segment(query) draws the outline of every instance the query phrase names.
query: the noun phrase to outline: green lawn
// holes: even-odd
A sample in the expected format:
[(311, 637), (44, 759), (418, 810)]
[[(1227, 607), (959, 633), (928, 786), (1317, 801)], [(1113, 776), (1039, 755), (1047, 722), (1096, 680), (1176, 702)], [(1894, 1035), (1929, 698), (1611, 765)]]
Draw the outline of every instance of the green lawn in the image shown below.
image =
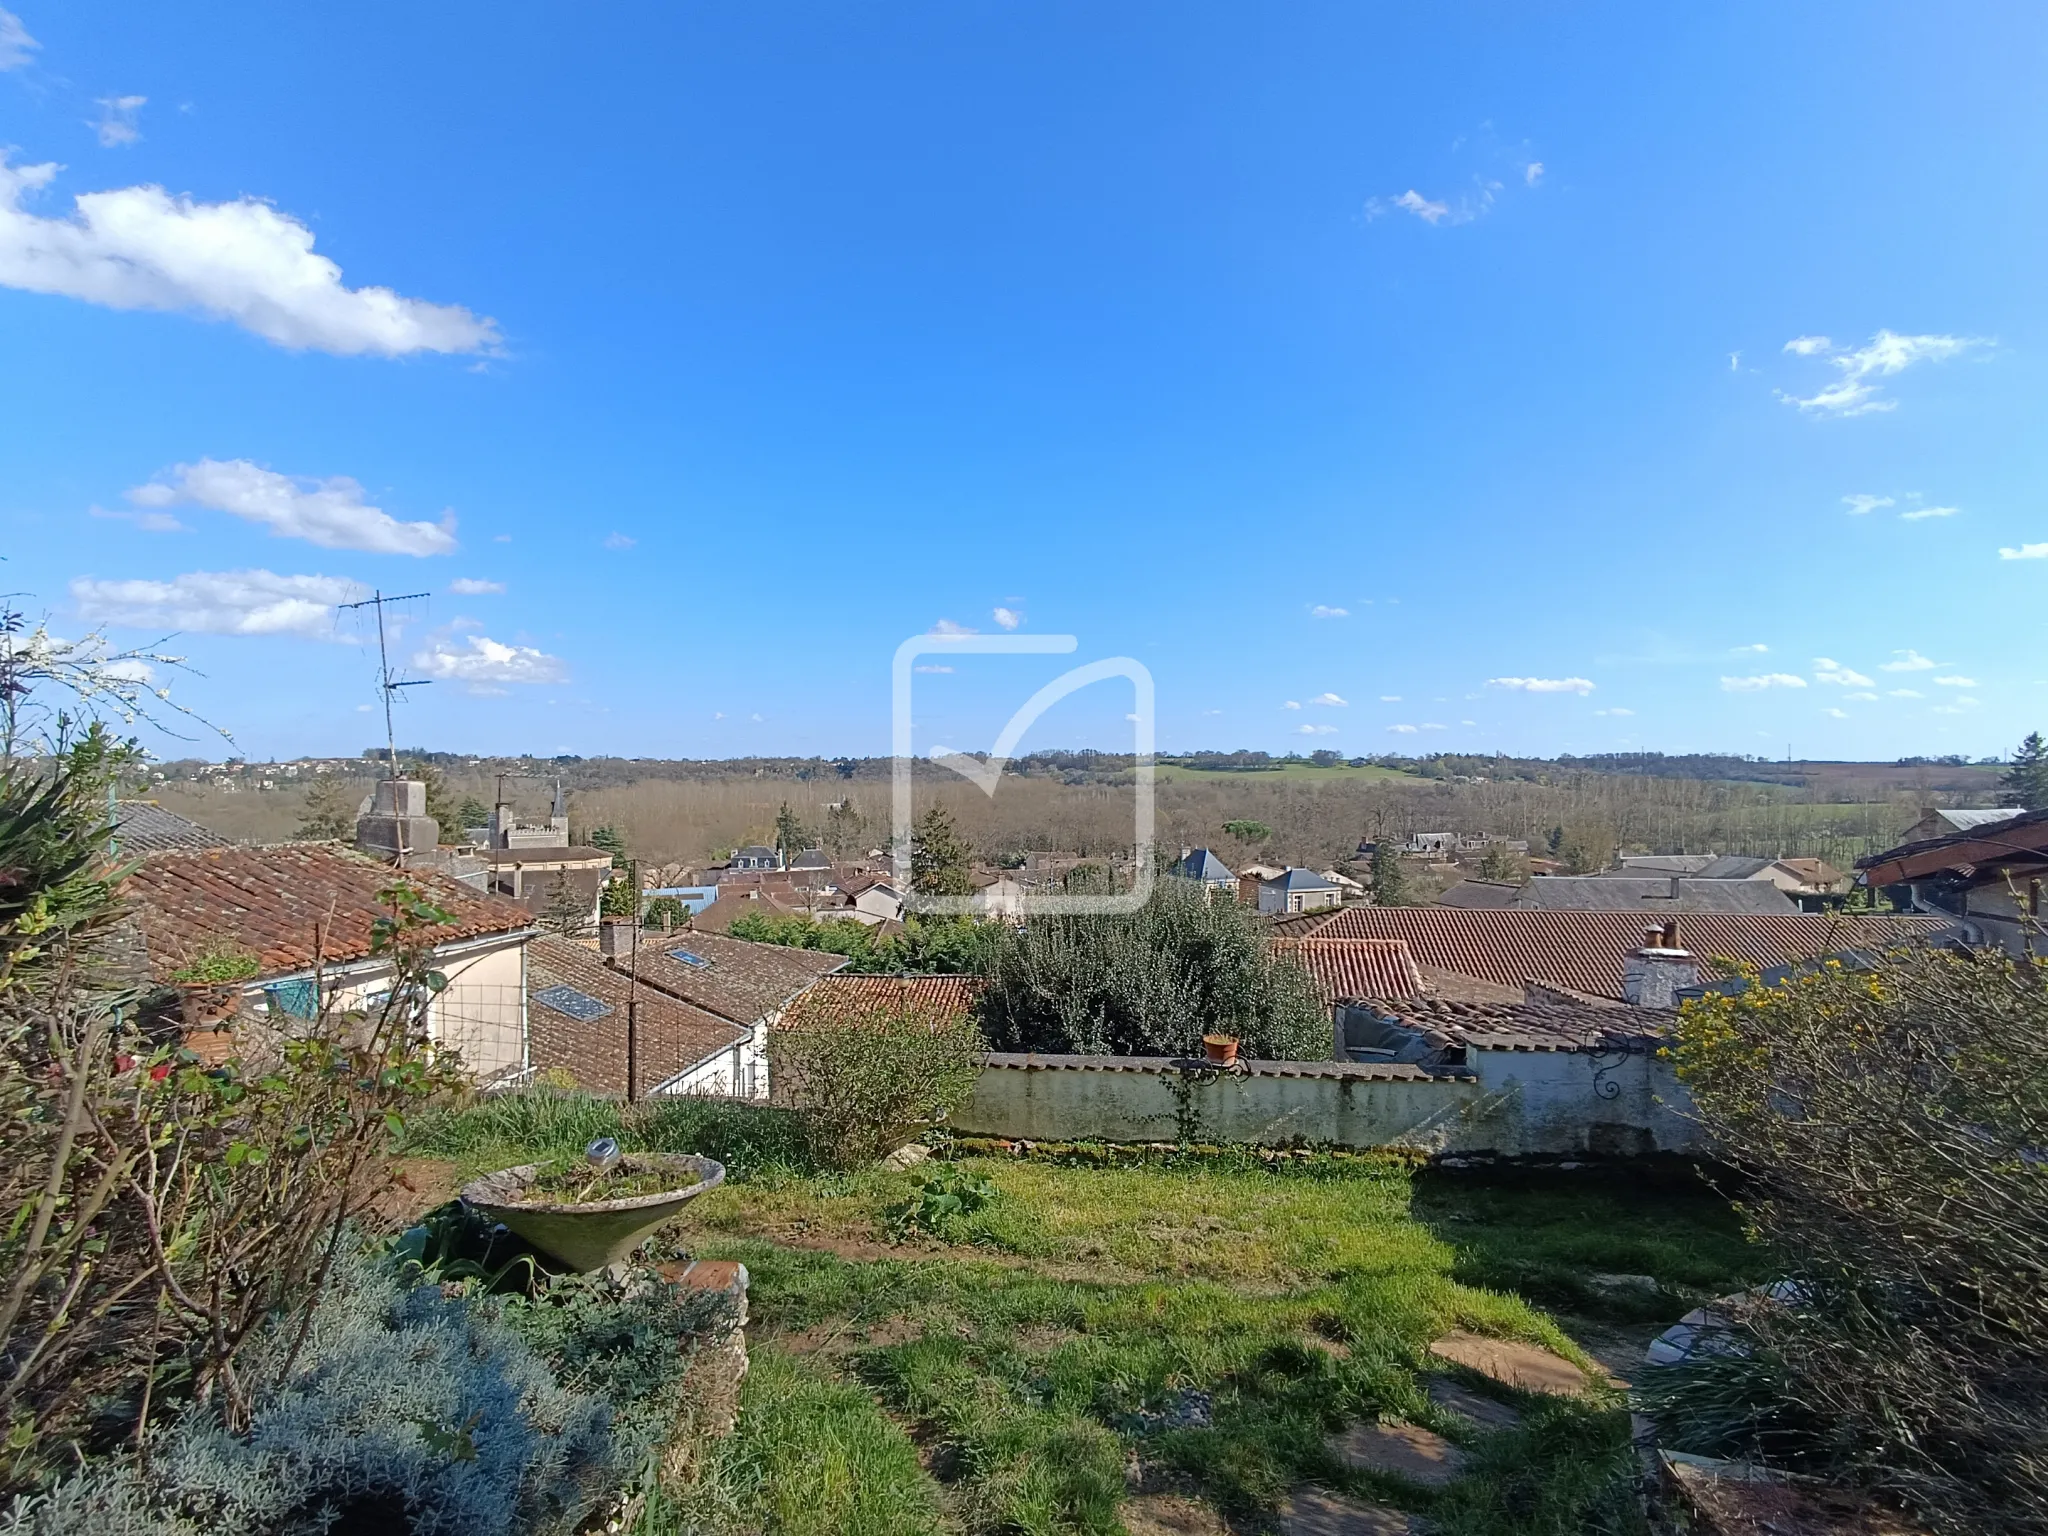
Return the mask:
[[(1618, 1393), (1596, 1388), (1577, 1400), (1534, 1400), (1484, 1385), (1527, 1410), (1521, 1428), (1483, 1433), (1426, 1398), (1428, 1343), (1452, 1329), (1532, 1342), (1591, 1367), (1580, 1343), (1602, 1326), (1652, 1329), (1702, 1298), (1758, 1277), (1758, 1263), (1725, 1207), (1701, 1193), (1534, 1180), (1513, 1187), (1466, 1181), (1368, 1157), (1188, 1157), (1120, 1167), (968, 1156), (960, 1167), (990, 1180), (996, 1195), (982, 1210), (893, 1244), (888, 1216), (931, 1172), (809, 1173), (773, 1115), (686, 1107), (628, 1129), (630, 1139), (727, 1155), (742, 1175), (694, 1204), (660, 1241), (701, 1257), (738, 1258), (752, 1271), (752, 1359), (738, 1431), (715, 1450), (701, 1488), (647, 1520), (642, 1536), (894, 1536), (898, 1533), (1116, 1534), (1139, 1489), (1194, 1496), (1237, 1531), (1268, 1531), (1287, 1492), (1306, 1483), (1428, 1514), (1441, 1536), (1641, 1531), (1628, 1488), (1627, 1416)], [(1441, 1493), (1346, 1469), (1325, 1446), (1347, 1423), (1402, 1417), (1466, 1443), (1468, 1472)], [(424, 1146), (474, 1168), (508, 1157), (512, 1122), (521, 1122), (520, 1155), (556, 1149), (615, 1111), (557, 1106), (536, 1114), (496, 1103)], [(1669, 1292), (1656, 1302), (1603, 1302), (1587, 1275), (1652, 1274)]]

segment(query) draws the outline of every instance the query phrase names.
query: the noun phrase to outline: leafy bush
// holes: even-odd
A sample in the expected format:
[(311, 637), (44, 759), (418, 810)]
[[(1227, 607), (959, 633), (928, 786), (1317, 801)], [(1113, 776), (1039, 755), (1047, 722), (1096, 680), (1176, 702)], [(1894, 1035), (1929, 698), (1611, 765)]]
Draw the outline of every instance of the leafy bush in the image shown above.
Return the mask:
[(227, 942), (216, 942), (199, 954), (189, 963), (171, 972), (171, 980), (183, 983), (230, 983), (251, 979), (260, 972), (260, 957), (243, 947)]
[(1319, 1059), (1329, 1055), (1330, 1019), (1310, 979), (1300, 967), (1272, 956), (1254, 915), (1234, 901), (1212, 901), (1195, 881), (1160, 879), (1148, 904), (1129, 916), (1048, 914), (1004, 935), (990, 965), (990, 982), (980, 1004), (983, 1023), (995, 1049), (1096, 1054), (1199, 1056), (1204, 1033), (1221, 1032), (1240, 1037), (1245, 1055), (1273, 1059)]
[(825, 1023), (782, 1031), (773, 1036), (774, 1069), (802, 1120), (813, 1157), (825, 1166), (850, 1167), (871, 1163), (945, 1117), (972, 1094), (986, 1047), (979, 1028), (971, 1019), (905, 1002)]
[(997, 1195), (996, 1187), (986, 1176), (963, 1167), (949, 1167), (934, 1172), (908, 1200), (884, 1210), (885, 1225), (899, 1238), (914, 1230), (940, 1235), (954, 1219), (974, 1214), (987, 1206)]
[(2048, 1222), (2048, 962), (1919, 948), (1886, 955), (1865, 971), (1831, 962), (1811, 973), (1686, 1006), (1678, 1067), (1720, 1152), (1757, 1182), (1744, 1212), (1802, 1283), (1790, 1301), (1753, 1309), (1745, 1321), (1762, 1349), (1783, 1364), (1785, 1413), (1833, 1427), (1817, 1468), (1902, 1493), (1937, 1528), (1979, 1532), (2048, 1532)]

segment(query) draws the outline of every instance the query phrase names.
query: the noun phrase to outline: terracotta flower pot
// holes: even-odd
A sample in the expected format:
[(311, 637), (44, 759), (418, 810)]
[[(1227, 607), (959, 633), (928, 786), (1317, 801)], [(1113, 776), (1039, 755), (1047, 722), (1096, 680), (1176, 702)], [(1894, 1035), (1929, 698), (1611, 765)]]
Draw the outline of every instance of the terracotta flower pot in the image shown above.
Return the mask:
[(1218, 1034), (1210, 1034), (1203, 1037), (1203, 1044), (1206, 1060), (1221, 1065), (1231, 1064), (1237, 1059), (1240, 1041), (1237, 1037)]

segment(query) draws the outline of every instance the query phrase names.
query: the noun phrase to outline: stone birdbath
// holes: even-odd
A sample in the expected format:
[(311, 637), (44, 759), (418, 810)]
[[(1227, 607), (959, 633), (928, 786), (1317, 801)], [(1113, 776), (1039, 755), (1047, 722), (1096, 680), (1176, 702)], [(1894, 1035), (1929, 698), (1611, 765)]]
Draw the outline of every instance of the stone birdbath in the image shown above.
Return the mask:
[[(548, 1190), (532, 1189), (549, 1168), (536, 1162), (482, 1175), (461, 1190), (461, 1198), (485, 1216), (578, 1271), (599, 1270), (620, 1262), (658, 1227), (675, 1216), (688, 1202), (725, 1181), (725, 1167), (712, 1159), (686, 1154), (620, 1154), (614, 1144), (593, 1143), (588, 1159), (588, 1173), (572, 1177), (577, 1188), (562, 1192), (560, 1175), (550, 1180)], [(640, 1192), (605, 1198), (609, 1185), (624, 1185)]]

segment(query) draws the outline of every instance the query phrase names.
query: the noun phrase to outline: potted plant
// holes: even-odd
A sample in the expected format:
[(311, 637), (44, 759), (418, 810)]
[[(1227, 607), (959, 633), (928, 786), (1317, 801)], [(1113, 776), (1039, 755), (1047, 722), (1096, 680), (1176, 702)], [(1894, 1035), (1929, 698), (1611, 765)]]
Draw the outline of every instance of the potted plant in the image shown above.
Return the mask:
[(1232, 1065), (1237, 1059), (1240, 1044), (1239, 1037), (1217, 1033), (1202, 1036), (1202, 1042), (1206, 1059), (1214, 1065)]
[(584, 1158), (523, 1165), (481, 1176), (462, 1189), (461, 1198), (491, 1220), (500, 1223), (530, 1243), (580, 1272), (601, 1269), (619, 1262), (692, 1199), (724, 1182), (725, 1167), (709, 1158), (676, 1154), (623, 1154), (608, 1137), (591, 1145)]

